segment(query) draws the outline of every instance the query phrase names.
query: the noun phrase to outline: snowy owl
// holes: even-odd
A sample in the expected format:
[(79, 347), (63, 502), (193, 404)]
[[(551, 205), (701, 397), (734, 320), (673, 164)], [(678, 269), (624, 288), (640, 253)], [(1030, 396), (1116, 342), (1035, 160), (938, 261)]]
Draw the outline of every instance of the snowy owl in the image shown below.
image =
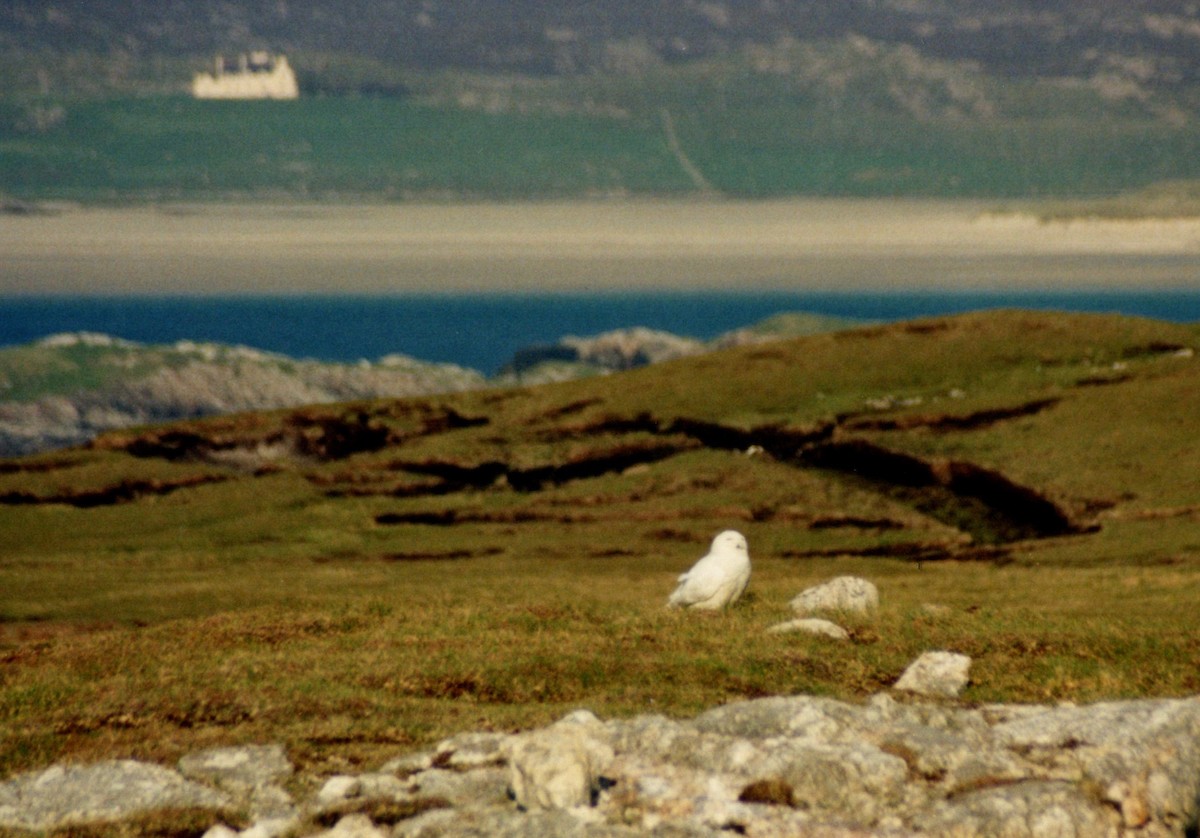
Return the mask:
[(708, 553), (689, 570), (680, 576), (677, 588), (668, 599), (668, 607), (686, 607), (710, 610), (720, 609), (735, 602), (743, 593), (749, 581), (751, 570), (747, 541), (741, 533), (729, 529), (715, 536)]

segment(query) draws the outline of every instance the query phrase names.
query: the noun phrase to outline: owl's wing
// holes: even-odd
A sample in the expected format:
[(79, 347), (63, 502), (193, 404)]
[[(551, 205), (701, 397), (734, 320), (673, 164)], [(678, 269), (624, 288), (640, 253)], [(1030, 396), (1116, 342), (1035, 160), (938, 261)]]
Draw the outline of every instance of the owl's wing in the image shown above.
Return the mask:
[(669, 599), (668, 605), (685, 606), (711, 599), (715, 595), (728, 583), (729, 573), (721, 557), (710, 553), (700, 560), (687, 572), (679, 577), (679, 585)]

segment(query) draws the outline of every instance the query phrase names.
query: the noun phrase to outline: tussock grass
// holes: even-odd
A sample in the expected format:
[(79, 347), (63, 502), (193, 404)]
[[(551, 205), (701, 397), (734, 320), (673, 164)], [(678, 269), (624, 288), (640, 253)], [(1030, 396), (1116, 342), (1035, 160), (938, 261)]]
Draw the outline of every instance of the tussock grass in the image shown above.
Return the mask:
[[(209, 462), (131, 457), (117, 442), (20, 463), (0, 473), (0, 492), (92, 489), (138, 475), (220, 474), (224, 481), (86, 510), (62, 503), (0, 507), (0, 775), (66, 760), (131, 756), (166, 761), (207, 745), (280, 740), (299, 765), (316, 773), (373, 767), (391, 756), (466, 729), (515, 730), (546, 723), (579, 706), (609, 717), (651, 712), (681, 717), (731, 699), (803, 692), (858, 699), (890, 686), (914, 657), (930, 648), (964, 652), (975, 660), (965, 702), (1088, 700), (1200, 692), (1200, 635), (1190, 594), (1200, 582), (1200, 488), (1195, 481), (1197, 362), (1178, 351), (1197, 342), (1196, 328), (1122, 319), (1012, 312), (866, 329), (720, 353), (634, 372), (550, 387), (320, 409), (328, 418), (365, 412), (398, 435), (387, 448), (326, 462), (296, 457), (259, 474)], [(871, 481), (778, 458), (692, 444), (671, 457), (604, 474), (519, 490), (503, 481), (408, 497), (406, 463), (562, 465), (618, 445), (655, 441), (642, 423), (624, 435), (609, 420), (645, 415), (666, 423), (681, 416), (744, 429), (842, 422), (840, 431), (916, 457), (976, 462), (1046, 494), (1086, 526), (1073, 535), (1031, 539), (971, 553), (964, 534)], [(676, 576), (702, 555), (714, 533), (730, 526), (747, 534), (755, 569), (747, 597), (723, 614), (679, 613), (663, 608)], [(806, 587), (843, 573), (866, 576), (882, 590), (881, 610), (868, 618), (841, 616), (851, 643), (765, 631), (791, 617), (788, 601)], [(1053, 406), (1007, 419), (934, 431), (928, 417), (963, 417), (1048, 397)], [(411, 417), (448, 409), (489, 422), (423, 435)], [(283, 414), (211, 425), (253, 437), (289, 420)], [(920, 562), (887, 555), (910, 547), (924, 551)], [(854, 428), (847, 417), (892, 421)], [(890, 407), (866, 406), (890, 395)]]

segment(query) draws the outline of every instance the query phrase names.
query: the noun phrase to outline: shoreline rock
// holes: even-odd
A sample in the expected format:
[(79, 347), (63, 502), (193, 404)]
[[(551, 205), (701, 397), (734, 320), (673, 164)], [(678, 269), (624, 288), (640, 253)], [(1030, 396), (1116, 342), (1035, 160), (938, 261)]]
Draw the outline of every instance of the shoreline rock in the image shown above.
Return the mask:
[[(278, 784), (292, 772), (279, 746), (216, 749), (181, 759), (181, 771), (124, 760), (34, 772), (0, 783), (0, 827), (47, 829), (65, 824), (126, 818), (151, 806), (196, 805), (214, 809), (209, 837), (295, 835), (354, 836), (610, 836), (659, 835), (840, 836), (1080, 836), (1192, 836), (1200, 823), (1200, 698), (1111, 701), (1086, 706), (996, 705), (965, 707), (943, 701), (898, 699), (884, 692), (860, 704), (806, 695), (736, 701), (682, 721), (651, 715), (603, 721), (581, 710), (546, 728), (514, 735), (464, 733), (421, 753), (400, 756), (377, 771), (294, 784), (319, 790), (306, 799), (266, 808), (254, 802), (288, 795)], [(251, 813), (254, 823), (240, 832), (222, 820), (219, 810), (231, 804)]]

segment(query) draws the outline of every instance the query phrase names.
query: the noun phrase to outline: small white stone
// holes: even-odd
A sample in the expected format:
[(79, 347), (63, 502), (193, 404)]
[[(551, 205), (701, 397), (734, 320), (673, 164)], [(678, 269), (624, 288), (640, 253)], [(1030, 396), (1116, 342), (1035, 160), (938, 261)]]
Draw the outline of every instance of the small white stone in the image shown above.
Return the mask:
[(941, 651), (925, 652), (907, 668), (895, 685), (895, 689), (902, 690), (928, 696), (953, 698), (957, 696), (968, 683), (971, 660), (968, 656), (956, 653)]
[(850, 636), (846, 630), (831, 621), (818, 618), (801, 618), (778, 624), (769, 628), (767, 632), (772, 634), (800, 632), (842, 641), (849, 640)]
[(238, 838), (239, 834), (238, 832), (223, 824), (216, 824), (210, 828), (203, 834), (202, 838)]
[(328, 779), (318, 793), (317, 800), (320, 805), (329, 805), (359, 796), (361, 789), (361, 782), (357, 777), (346, 775), (336, 775)]
[(865, 614), (878, 608), (879, 602), (878, 590), (874, 584), (864, 579), (851, 576), (840, 576), (820, 585), (808, 588), (791, 600), (790, 604), (793, 611), (801, 616), (822, 611), (835, 611)]

